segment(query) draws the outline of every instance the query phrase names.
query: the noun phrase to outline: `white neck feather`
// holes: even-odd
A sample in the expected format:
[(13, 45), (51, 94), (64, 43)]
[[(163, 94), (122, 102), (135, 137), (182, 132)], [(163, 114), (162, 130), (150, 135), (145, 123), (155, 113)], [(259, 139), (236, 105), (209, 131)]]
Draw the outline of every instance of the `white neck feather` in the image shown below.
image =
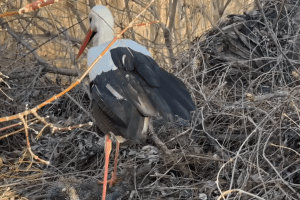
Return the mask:
[(109, 42), (113, 40), (114, 36), (114, 30), (113, 32), (114, 24), (114, 20), (112, 15), (108, 8), (105, 8), (107, 7), (101, 5), (97, 5), (91, 10), (89, 15), (90, 23), (90, 29), (97, 32), (95, 36), (93, 37), (92, 42), (93, 47), (99, 46), (100, 45), (106, 42)]
[(93, 37), (92, 42), (92, 46), (95, 47), (100, 45), (106, 42), (109, 42), (113, 40), (114, 38), (114, 33), (112, 29), (105, 24), (105, 25), (102, 23), (100, 23), (96, 25), (97, 29), (97, 32), (95, 36)]

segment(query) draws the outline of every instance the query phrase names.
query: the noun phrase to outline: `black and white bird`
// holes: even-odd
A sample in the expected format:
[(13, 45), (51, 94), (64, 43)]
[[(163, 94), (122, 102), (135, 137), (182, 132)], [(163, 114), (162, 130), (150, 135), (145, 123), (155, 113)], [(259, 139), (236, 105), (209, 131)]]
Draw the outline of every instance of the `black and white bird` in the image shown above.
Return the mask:
[[(175, 121), (175, 115), (186, 120), (190, 120), (190, 111), (195, 111), (195, 105), (187, 89), (181, 80), (158, 66), (145, 47), (129, 39), (121, 39), (116, 41), (108, 51), (89, 73), (90, 83), (92, 98), (92, 109), (93, 115), (100, 130), (106, 134), (105, 151), (105, 168), (103, 186), (103, 193), (102, 200), (105, 200), (107, 182), (112, 185), (117, 179), (116, 172), (119, 144), (127, 140), (136, 140), (142, 137), (146, 134), (149, 123), (149, 117), (161, 115), (164, 120), (171, 122)], [(109, 9), (104, 6), (98, 5), (93, 7), (89, 14), (89, 19), (90, 29), (78, 54), (77, 58), (81, 55), (89, 42), (92, 42), (92, 47), (88, 52), (88, 66), (90, 66), (94, 61), (114, 38), (114, 19)], [(111, 180), (107, 181), (107, 177), (109, 158), (111, 147), (110, 135), (114, 137), (117, 141), (114, 169)]]

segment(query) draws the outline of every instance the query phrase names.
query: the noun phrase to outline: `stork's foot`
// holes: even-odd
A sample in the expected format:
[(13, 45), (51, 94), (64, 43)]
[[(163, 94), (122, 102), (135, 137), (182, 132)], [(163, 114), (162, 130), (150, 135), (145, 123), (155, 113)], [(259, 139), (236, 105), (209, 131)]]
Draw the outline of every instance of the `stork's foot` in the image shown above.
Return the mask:
[[(110, 188), (111, 187), (115, 184), (121, 179), (119, 177), (118, 179), (114, 172), (112, 172), (112, 178), (106, 182), (109, 183)], [(99, 184), (103, 184), (105, 182), (103, 181), (99, 181)]]

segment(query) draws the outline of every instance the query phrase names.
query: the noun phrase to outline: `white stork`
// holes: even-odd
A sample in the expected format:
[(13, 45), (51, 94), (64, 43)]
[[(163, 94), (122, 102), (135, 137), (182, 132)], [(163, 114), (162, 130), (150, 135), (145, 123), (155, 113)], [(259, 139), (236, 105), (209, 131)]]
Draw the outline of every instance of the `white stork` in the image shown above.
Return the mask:
[[(116, 41), (110, 49), (89, 73), (91, 94), (92, 94), (92, 110), (96, 123), (100, 130), (106, 134), (105, 147), (105, 168), (103, 186), (102, 200), (105, 200), (107, 182), (111, 185), (117, 181), (116, 172), (119, 144), (127, 140), (136, 140), (142, 137), (146, 134), (149, 123), (149, 117), (160, 115), (167, 121), (174, 122), (175, 116), (176, 115), (186, 120), (190, 120), (190, 111), (195, 111), (195, 106), (187, 89), (180, 79), (160, 68), (146, 48), (131, 40), (127, 39), (122, 39)], [(93, 7), (89, 14), (89, 20), (90, 28), (77, 57), (81, 55), (89, 42), (92, 42), (92, 47), (88, 52), (88, 66), (90, 66), (106, 47), (114, 38), (114, 19), (109, 9), (104, 6), (98, 5)], [(116, 140), (116, 152), (114, 165), (114, 169), (111, 180), (107, 181), (108, 166), (111, 147), (111, 141), (109, 135), (113, 135)]]

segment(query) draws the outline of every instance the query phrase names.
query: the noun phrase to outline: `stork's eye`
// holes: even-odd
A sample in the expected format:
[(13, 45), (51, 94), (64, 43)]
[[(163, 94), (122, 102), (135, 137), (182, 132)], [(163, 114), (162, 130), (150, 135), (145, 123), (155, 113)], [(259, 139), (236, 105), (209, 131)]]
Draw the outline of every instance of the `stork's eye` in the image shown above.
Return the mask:
[(92, 18), (90, 16), (89, 21), (91, 25)]

